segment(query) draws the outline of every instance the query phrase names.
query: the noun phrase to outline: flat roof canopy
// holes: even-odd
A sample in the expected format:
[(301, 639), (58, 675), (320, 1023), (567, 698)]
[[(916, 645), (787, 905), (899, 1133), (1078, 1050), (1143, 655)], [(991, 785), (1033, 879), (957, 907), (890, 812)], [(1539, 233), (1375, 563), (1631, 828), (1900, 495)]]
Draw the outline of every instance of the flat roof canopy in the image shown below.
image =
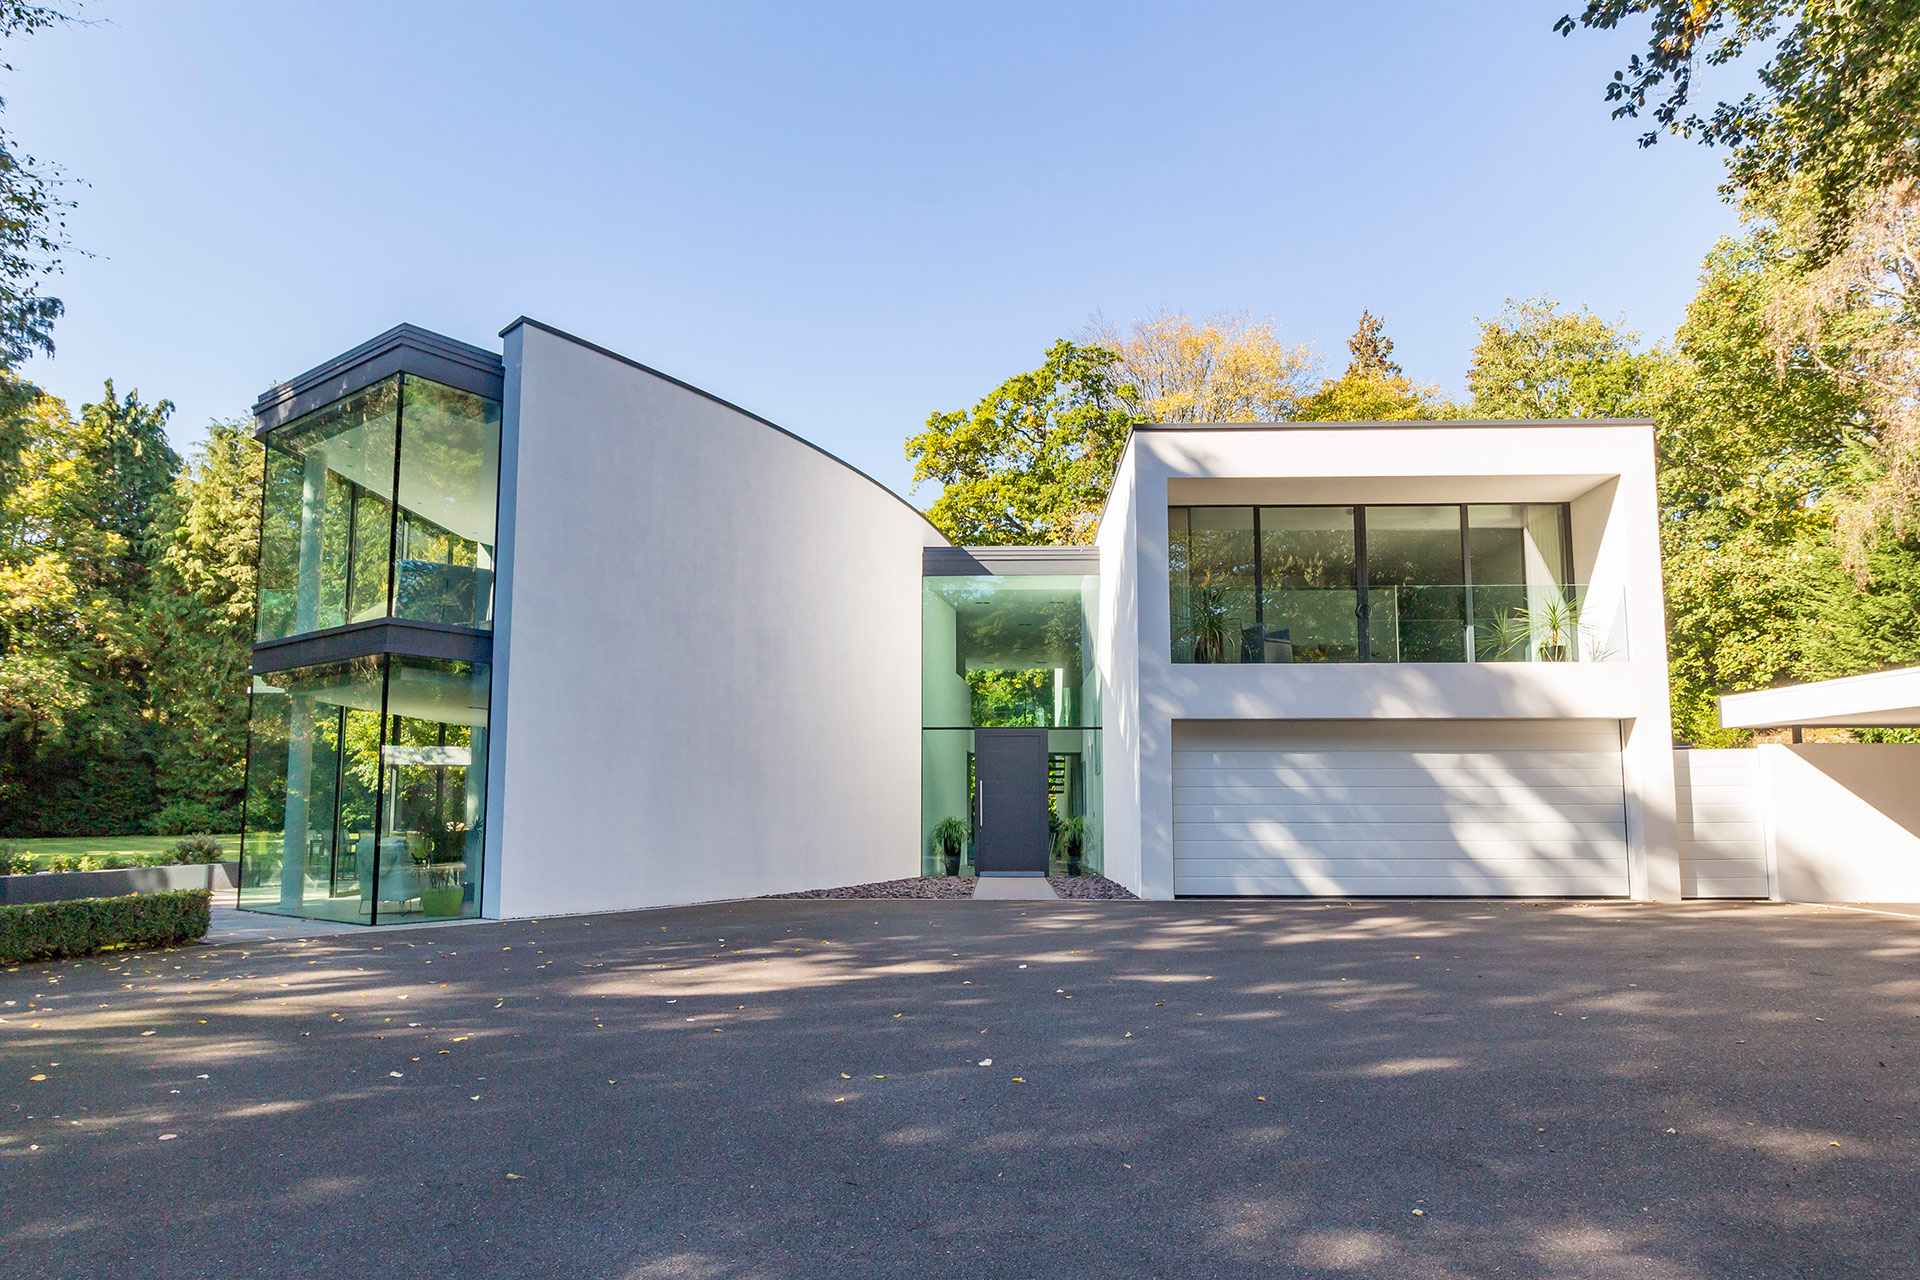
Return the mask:
[(1799, 726), (1849, 727), (1920, 727), (1920, 666), (1781, 688), (1722, 696), (1718, 700), (1722, 727), (1751, 729)]

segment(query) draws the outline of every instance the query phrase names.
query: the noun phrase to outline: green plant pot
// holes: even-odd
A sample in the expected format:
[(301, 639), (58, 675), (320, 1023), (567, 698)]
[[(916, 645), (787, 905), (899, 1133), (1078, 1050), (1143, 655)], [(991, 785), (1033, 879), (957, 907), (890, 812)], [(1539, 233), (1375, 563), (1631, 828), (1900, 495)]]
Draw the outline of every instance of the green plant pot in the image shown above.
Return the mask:
[(459, 915), (463, 903), (464, 889), (460, 886), (444, 888), (431, 888), (423, 890), (421, 894), (422, 906), (424, 914), (431, 917), (450, 917)]

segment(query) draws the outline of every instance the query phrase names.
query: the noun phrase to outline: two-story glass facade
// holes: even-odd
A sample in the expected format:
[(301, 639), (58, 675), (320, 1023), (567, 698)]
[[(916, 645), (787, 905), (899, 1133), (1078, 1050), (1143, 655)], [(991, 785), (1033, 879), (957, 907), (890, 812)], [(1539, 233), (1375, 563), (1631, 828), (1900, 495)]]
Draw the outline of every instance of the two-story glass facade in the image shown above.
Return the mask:
[[(475, 391), (400, 368), (282, 422), (262, 421), (265, 462), (259, 597), (241, 861), (241, 907), (366, 924), (479, 914), (483, 867), (500, 433), (500, 397), (487, 376), (450, 365)], [(404, 342), (384, 363), (408, 363)]]
[(1051, 845), (1050, 871), (1055, 874), (1097, 873), (1102, 865), (1101, 713), (1095, 642), (1099, 581), (1096, 574), (1006, 573), (926, 577), (923, 586), (922, 875), (974, 875), (974, 832), (982, 813), (974, 766), (978, 732), (1002, 728), (1040, 728), (1046, 730), (1047, 814)]

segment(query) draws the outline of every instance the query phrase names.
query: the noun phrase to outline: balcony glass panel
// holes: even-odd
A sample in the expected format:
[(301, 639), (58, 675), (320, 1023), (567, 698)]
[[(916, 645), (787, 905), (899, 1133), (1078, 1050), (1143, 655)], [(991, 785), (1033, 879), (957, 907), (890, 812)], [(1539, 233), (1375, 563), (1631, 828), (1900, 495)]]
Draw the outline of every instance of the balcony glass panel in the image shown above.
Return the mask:
[(1354, 507), (1173, 507), (1169, 509), (1171, 659), (1177, 663), (1612, 661), (1626, 658), (1624, 594), (1615, 586), (1598, 592), (1572, 582), (1568, 508), (1563, 504), (1431, 504)]
[(1265, 645), (1259, 629), (1257, 562), (1254, 510), (1240, 507), (1193, 507), (1171, 509), (1169, 547), (1174, 661), (1202, 663), (1264, 662)]
[(1449, 506), (1377, 506), (1365, 508), (1369, 658), (1375, 662), (1460, 662), (1466, 660), (1461, 507)]
[(1259, 510), (1261, 601), (1260, 630), (1266, 662), (1353, 662), (1359, 660), (1359, 595), (1356, 582), (1355, 516), (1353, 507), (1273, 507)]

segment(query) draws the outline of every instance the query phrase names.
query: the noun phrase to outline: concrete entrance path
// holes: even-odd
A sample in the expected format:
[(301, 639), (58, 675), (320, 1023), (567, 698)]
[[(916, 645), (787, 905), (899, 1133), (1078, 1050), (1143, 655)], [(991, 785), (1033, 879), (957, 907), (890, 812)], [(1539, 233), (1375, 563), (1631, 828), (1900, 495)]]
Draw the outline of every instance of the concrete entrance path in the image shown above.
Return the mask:
[(127, 953), (0, 970), (0, 1273), (8, 1279), (668, 1280), (863, 1280), (867, 1277), (1485, 1280), (1910, 1279), (1920, 1252), (1920, 921), (1880, 912), (1735, 904), (1195, 901), (1127, 903), (762, 900), (609, 916), (530, 920)]
[(1059, 896), (1044, 876), (982, 876), (976, 881), (973, 899), (1027, 900), (1056, 900)]

